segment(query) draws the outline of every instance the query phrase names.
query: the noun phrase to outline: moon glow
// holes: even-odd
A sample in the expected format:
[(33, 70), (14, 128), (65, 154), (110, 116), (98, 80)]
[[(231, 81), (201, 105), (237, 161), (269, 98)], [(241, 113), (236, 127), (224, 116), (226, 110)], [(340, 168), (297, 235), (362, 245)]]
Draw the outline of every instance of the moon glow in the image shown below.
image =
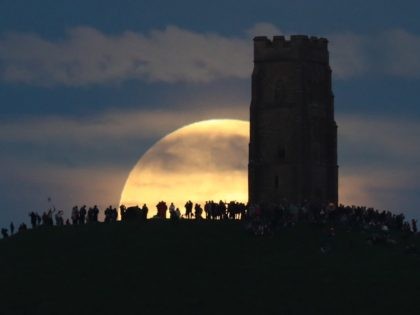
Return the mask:
[(131, 171), (127, 179), (121, 195), (120, 204), (131, 206), (147, 204), (149, 209), (149, 218), (156, 213), (156, 204), (163, 199), (169, 205), (172, 201), (183, 213), (186, 200), (202, 204), (208, 200), (220, 201), (218, 200), (246, 202), (248, 198), (247, 175), (249, 132), (249, 122), (245, 121), (226, 119), (217, 119), (198, 122), (183, 127), (169, 134), (160, 140), (143, 155)]

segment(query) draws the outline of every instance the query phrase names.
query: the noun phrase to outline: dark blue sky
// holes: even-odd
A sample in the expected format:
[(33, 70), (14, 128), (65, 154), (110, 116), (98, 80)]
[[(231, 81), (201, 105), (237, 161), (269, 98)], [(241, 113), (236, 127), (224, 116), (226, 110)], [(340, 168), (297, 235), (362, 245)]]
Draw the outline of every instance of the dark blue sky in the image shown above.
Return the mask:
[(225, 34), (236, 34), (257, 22), (266, 21), (281, 25), (291, 31), (306, 33), (324, 33), (350, 31), (365, 33), (381, 31), (388, 28), (402, 28), (414, 32), (420, 32), (418, 17), (420, 6), (417, 0), (400, 2), (375, 0), (367, 1), (360, 0), (344, 1), (304, 1), (300, 0), (282, 1), (241, 1), (240, 5), (232, 0), (206, 2), (202, 1), (179, 1), (175, 3), (163, 0), (147, 1), (126, 0), (116, 1), (106, 0), (88, 1), (78, 0), (72, 1), (62, 0), (58, 2), (53, 0), (30, 1), (20, 0), (7, 1), (3, 0), (0, 4), (1, 19), (0, 28), (6, 30), (41, 33), (49, 36), (60, 37), (64, 29), (82, 25), (94, 26), (108, 33), (115, 33), (129, 29), (137, 31), (164, 27), (169, 24), (202, 32), (213, 31)]
[[(420, 217), (418, 212), (420, 187), (416, 180), (420, 173), (418, 140), (420, 65), (420, 3), (416, 1), (267, 1), (198, 1), (46, 1), (0, 0), (0, 196), (5, 210), (0, 210), (0, 223), (25, 219), (29, 210), (41, 210), (46, 207), (45, 200), (50, 194), (64, 209), (73, 203), (92, 202), (101, 195), (106, 195), (104, 203), (116, 203), (125, 178), (133, 165), (148, 147), (168, 132), (194, 120), (219, 117), (246, 119), (250, 98), (250, 73), (252, 65), (252, 36), (299, 33), (330, 38), (331, 63), (333, 70), (337, 120), (340, 129), (339, 154), (342, 186), (346, 186), (344, 202), (362, 203), (404, 211), (411, 216)], [(90, 194), (85, 193), (90, 184), (98, 188)]]

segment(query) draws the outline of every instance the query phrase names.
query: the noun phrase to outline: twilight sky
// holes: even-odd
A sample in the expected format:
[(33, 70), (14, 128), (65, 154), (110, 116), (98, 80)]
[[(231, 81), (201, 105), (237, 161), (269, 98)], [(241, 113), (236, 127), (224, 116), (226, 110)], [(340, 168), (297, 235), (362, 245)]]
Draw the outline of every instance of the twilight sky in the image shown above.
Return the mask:
[(0, 0), (0, 227), (26, 219), (29, 211), (41, 211), (49, 206), (47, 198), (68, 214), (73, 204), (116, 205), (128, 174), (139, 158), (151, 145), (170, 132), (186, 124), (205, 119), (218, 118), (247, 119), (250, 100), (250, 76), (252, 68), (252, 37), (256, 35), (303, 34), (327, 37), (330, 41), (330, 50), (337, 123), (339, 128), (340, 201), (353, 204), (362, 204), (404, 213), (409, 217), (420, 218), (420, 148), (419, 144), (420, 92), (420, 3), (416, 1), (298, 1), (228, 1), (214, 1), (54, 0)]

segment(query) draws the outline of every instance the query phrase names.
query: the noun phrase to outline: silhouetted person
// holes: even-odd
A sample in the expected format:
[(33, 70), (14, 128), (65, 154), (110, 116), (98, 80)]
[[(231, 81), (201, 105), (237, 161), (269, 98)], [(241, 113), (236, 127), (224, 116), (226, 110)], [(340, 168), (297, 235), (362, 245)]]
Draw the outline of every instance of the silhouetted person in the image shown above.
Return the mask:
[(170, 206), (169, 207), (169, 212), (171, 213), (175, 212), (175, 205), (171, 202)]
[(98, 216), (99, 210), (96, 204), (93, 208), (91, 206), (88, 210), (87, 214), (89, 223), (98, 222)]
[(413, 233), (417, 233), (418, 229), (417, 228), (417, 220), (413, 219), (411, 221), (412, 229)]
[(57, 211), (55, 215), (56, 225), (58, 226), (62, 226), (64, 225), (63, 216), (63, 212), (64, 211), (61, 210)]
[(167, 204), (163, 201), (160, 201), (156, 206), (157, 210), (157, 217), (163, 219), (167, 218), (166, 217), (166, 213), (168, 209), (168, 208)]
[(74, 206), (72, 209), (71, 218), (73, 226), (74, 225), (78, 224), (79, 222), (79, 210), (77, 206)]
[(97, 205), (95, 205), (93, 209), (93, 216), (94, 222), (98, 222), (98, 219), (99, 209)]
[(192, 214), (193, 204), (190, 200), (185, 204), (185, 208), (186, 210), (185, 215), (188, 219), (192, 217)]
[(107, 223), (112, 222), (116, 222), (117, 216), (117, 210), (111, 206), (110, 206), (104, 211), (105, 217), (104, 223), (105, 222)]
[(223, 219), (227, 218), (226, 211), (226, 204), (221, 200), (220, 199), (218, 206), (221, 220), (223, 217)]
[(202, 219), (202, 215), (203, 209), (202, 209), (200, 204), (196, 203), (198, 204), (195, 204), (194, 211), (195, 209), (195, 218), (198, 219)]
[(35, 228), (37, 225), (38, 217), (37, 219), (38, 215), (34, 212), (30, 212), (30, 214), (29, 214), (32, 227), (33, 228)]
[(91, 207), (90, 206), (87, 212), (87, 222), (90, 223), (94, 222), (94, 219), (93, 208)]
[(48, 221), (46, 212), (43, 212), (41, 217), (42, 221), (42, 225), (47, 225), (47, 223)]
[(148, 210), (149, 210), (146, 204), (144, 204), (142, 208), (142, 212), (143, 220), (147, 220)]
[(26, 231), (27, 229), (27, 227), (25, 223), (24, 223), (20, 224), (20, 225), (18, 229), (19, 232)]
[(205, 217), (206, 219), (210, 219), (211, 217), (211, 202), (207, 201), (206, 200), (204, 207)]
[(12, 221), (10, 224), (10, 232), (12, 236), (14, 233), (15, 226), (14, 225)]
[(105, 217), (104, 222), (106, 223), (110, 222), (110, 216), (111, 218), (110, 210), (112, 209), (111, 206), (107, 208), (106, 208), (104, 212)]
[(118, 213), (116, 208), (114, 208), (116, 207), (112, 208), (111, 213), (111, 218), (112, 222), (116, 222), (117, 221)]
[(9, 237), (8, 232), (9, 231), (5, 228), (2, 228), (1, 231), (1, 235), (2, 233), (3, 238), (8, 238)]
[(52, 214), (52, 210), (50, 208), (47, 212), (43, 212), (42, 219), (42, 224), (46, 226), (52, 226), (53, 224)]
[(125, 215), (126, 209), (127, 209), (125, 205), (121, 205), (120, 208), (120, 217), (123, 222), (125, 219)]
[(180, 219), (180, 212), (178, 208), (175, 208), (175, 206), (172, 202), (169, 207), (170, 218), (171, 220), (175, 220), (175, 221)]
[(36, 213), (36, 223), (37, 221), (36, 225), (38, 226), (41, 225), (42, 220), (40, 215)]
[(79, 210), (79, 223), (81, 224), (85, 224), (86, 216), (87, 212), (86, 207), (86, 205), (83, 205)]
[(48, 222), (49, 226), (53, 226), (53, 215), (55, 211), (56, 213), (56, 209), (54, 207), (53, 209), (49, 209), (48, 213), (47, 214), (48, 218)]

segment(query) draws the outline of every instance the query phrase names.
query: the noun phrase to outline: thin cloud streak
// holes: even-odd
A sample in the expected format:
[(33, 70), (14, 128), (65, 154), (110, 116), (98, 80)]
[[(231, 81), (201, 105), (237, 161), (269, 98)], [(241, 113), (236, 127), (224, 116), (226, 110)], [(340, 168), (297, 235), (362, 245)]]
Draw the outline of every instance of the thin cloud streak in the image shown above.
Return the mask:
[(376, 34), (367, 35), (350, 33), (342, 34), (332, 34), (328, 36), (331, 42), (331, 63), (334, 75), (339, 79), (345, 79), (367, 75), (394, 76), (408, 78), (420, 78), (420, 60), (418, 57), (420, 54), (420, 35), (414, 34), (402, 29), (392, 29)]
[(384, 68), (388, 74), (404, 77), (413, 77), (420, 78), (420, 36), (408, 32), (402, 29), (396, 29), (382, 35), (380, 40), (384, 45), (385, 59), (383, 63), (389, 66)]
[(159, 138), (174, 130), (191, 123), (203, 120), (221, 118), (247, 119), (248, 113), (246, 106), (227, 105), (220, 107), (210, 106), (203, 109), (186, 108), (180, 109), (155, 111), (151, 110), (114, 111), (108, 112), (89, 118), (81, 119), (57, 116), (28, 118), (9, 121), (2, 121), (0, 125), (0, 142), (20, 142), (36, 144), (47, 144), (55, 141), (61, 143), (65, 142), (74, 144), (81, 147), (87, 147), (99, 141), (121, 141), (133, 139), (142, 140)]
[(366, 72), (369, 68), (369, 61), (365, 49), (365, 39), (361, 36), (350, 33), (346, 33), (344, 34), (334, 34), (326, 37), (330, 40), (331, 62), (331, 66), (334, 76), (339, 79), (347, 79), (358, 76)]

